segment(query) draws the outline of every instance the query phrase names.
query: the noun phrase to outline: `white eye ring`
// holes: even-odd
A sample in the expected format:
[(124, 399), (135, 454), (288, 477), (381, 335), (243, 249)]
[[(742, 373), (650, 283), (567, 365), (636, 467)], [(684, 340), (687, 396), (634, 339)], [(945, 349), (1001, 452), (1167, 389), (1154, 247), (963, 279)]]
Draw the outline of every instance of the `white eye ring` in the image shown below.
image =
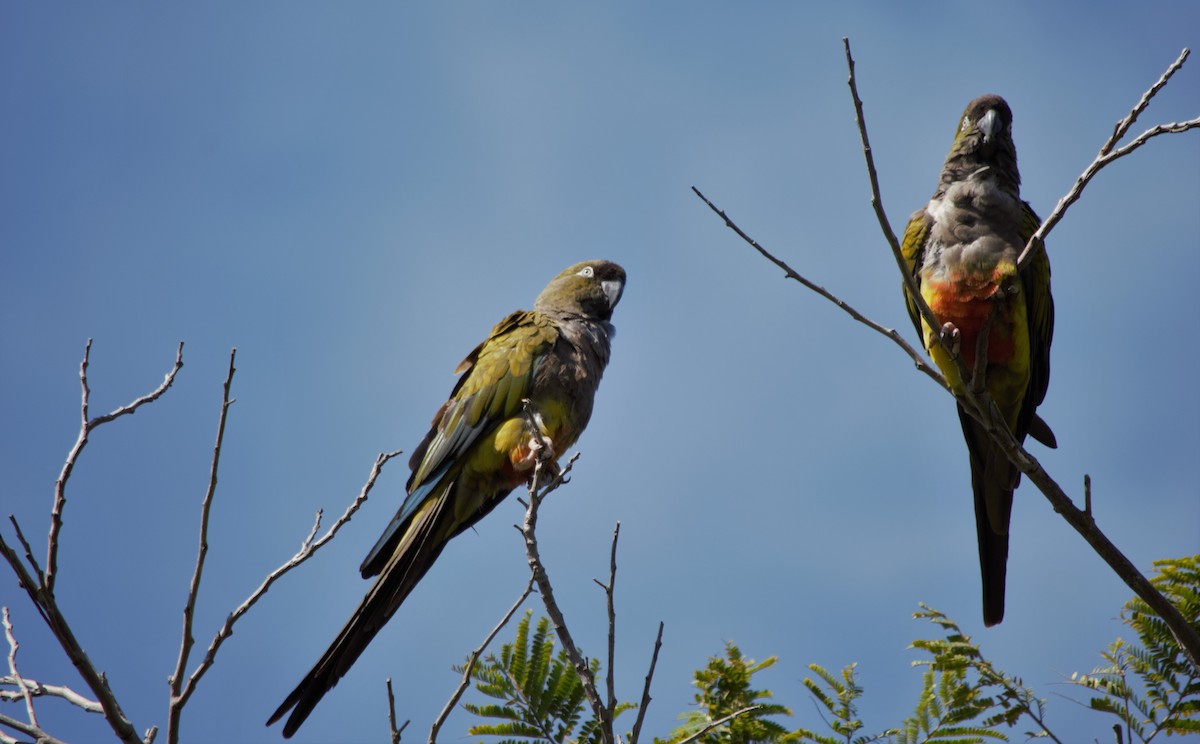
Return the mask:
[(970, 122), (970, 118), (964, 115), (961, 125), (960, 129), (964, 131), (969, 128)]
[(585, 277), (590, 278), (594, 276), (594, 268), (590, 266), (586, 266), (578, 272), (578, 275)]

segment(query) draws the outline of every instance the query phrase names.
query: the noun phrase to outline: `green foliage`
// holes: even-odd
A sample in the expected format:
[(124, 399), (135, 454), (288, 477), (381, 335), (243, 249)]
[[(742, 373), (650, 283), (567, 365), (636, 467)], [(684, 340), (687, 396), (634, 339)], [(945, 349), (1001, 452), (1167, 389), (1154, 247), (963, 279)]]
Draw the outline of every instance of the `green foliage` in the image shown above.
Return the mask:
[(913, 713), (898, 727), (873, 735), (854, 736), (864, 726), (857, 716), (855, 704), (863, 691), (856, 681), (854, 664), (844, 667), (840, 680), (817, 664), (809, 667), (820, 679), (821, 684), (807, 677), (804, 684), (816, 701), (830, 716), (826, 723), (835, 735), (820, 735), (808, 730), (801, 730), (799, 741), (821, 744), (865, 744), (882, 740), (893, 744), (916, 744), (920, 742), (940, 742), (944, 744), (979, 744), (990, 741), (1008, 741), (1007, 737), (1000, 729), (1013, 727), (1025, 715), (1038, 726), (1025, 734), (1029, 738), (1049, 736), (1043, 725), (1043, 702), (1017, 678), (1005, 674), (983, 657), (978, 646), (951, 620), (942, 613), (923, 605), (915, 617), (927, 619), (943, 629), (945, 638), (915, 641), (911, 647), (929, 652), (933, 659), (915, 663), (925, 667), (922, 689)]
[[(515, 641), (503, 645), (499, 657), (491, 653), (473, 668), (471, 675), (477, 690), (498, 703), (481, 704), (464, 703), (464, 708), (479, 717), (493, 719), (499, 722), (477, 724), (468, 730), (469, 735), (504, 737), (499, 744), (524, 740), (562, 744), (569, 742), (599, 742), (599, 721), (584, 718), (586, 703), (580, 678), (563, 651), (554, 655), (554, 637), (547, 617), (540, 618), (531, 637), (530, 630), (531, 611), (527, 611), (518, 625)], [(617, 715), (635, 706), (623, 702), (615, 708)], [(599, 661), (593, 659), (589, 664), (594, 675), (600, 670)], [(455, 670), (461, 673), (465, 667), (459, 665)]]
[(694, 696), (699, 709), (680, 715), (684, 722), (671, 732), (667, 740), (655, 739), (656, 744), (669, 744), (686, 740), (694, 736), (715, 722), (731, 717), (725, 722), (704, 733), (694, 740), (703, 744), (748, 744), (762, 742), (790, 742), (796, 740), (797, 733), (789, 731), (775, 721), (767, 720), (768, 716), (782, 715), (791, 716), (791, 711), (783, 705), (763, 701), (773, 698), (770, 690), (755, 690), (750, 687), (754, 673), (775, 665), (777, 658), (772, 656), (760, 662), (744, 658), (738, 646), (726, 642), (725, 657), (711, 656), (706, 667), (694, 673), (694, 684), (701, 690)]
[[(665, 739), (655, 739), (655, 743), (745, 744), (795, 742), (822, 744), (925, 744), (983, 744), (1009, 740), (1007, 730), (1027, 720), (1024, 737), (1059, 740), (1044, 724), (1044, 702), (1018, 678), (1006, 674), (983, 656), (978, 645), (944, 614), (923, 604), (914, 617), (928, 620), (941, 629), (943, 637), (913, 642), (912, 646), (932, 657), (914, 664), (924, 668), (921, 691), (912, 715), (899, 726), (873, 735), (860, 734), (864, 727), (856, 708), (863, 693), (853, 663), (836, 675), (814, 663), (808, 666), (815, 677), (803, 680), (832, 733), (820, 734), (804, 729), (790, 731), (769, 716), (791, 716), (791, 710), (772, 701), (771, 691), (752, 689), (753, 674), (776, 664), (776, 656), (758, 662), (744, 657), (736, 645), (727, 642), (724, 656), (711, 656), (706, 667), (694, 673), (696, 709), (680, 716), (683, 722)], [(1098, 694), (1088, 701), (1091, 708), (1119, 718), (1120, 741), (1148, 743), (1159, 735), (1200, 734), (1200, 668), (1189, 660), (1166, 625), (1141, 599), (1127, 602), (1120, 617), (1138, 636), (1138, 644), (1118, 639), (1102, 654), (1106, 664), (1087, 674), (1074, 674), (1071, 681)], [(519, 624), (517, 638), (471, 673), (479, 691), (501, 703), (464, 706), (476, 715), (501, 721), (472, 727), (469, 734), (549, 742), (598, 742), (597, 722), (584, 719), (585, 702), (580, 679), (562, 652), (555, 656), (548, 620), (540, 619), (531, 637), (529, 611)], [(1200, 555), (1155, 562), (1158, 573), (1151, 581), (1181, 612), (1191, 625), (1200, 631)], [(617, 713), (636, 706), (622, 703)]]
[(810, 664), (808, 668), (824, 682), (824, 688), (809, 677), (802, 682), (815, 700), (831, 717), (825, 720), (836, 736), (826, 736), (804, 729), (799, 731), (799, 741), (812, 741), (821, 744), (841, 744), (841, 742), (853, 742), (860, 743), (878, 740), (881, 736), (852, 738), (864, 725), (857, 717), (856, 700), (862, 695), (863, 689), (858, 683), (855, 672), (857, 664), (851, 664), (843, 668), (840, 680), (831, 673), (818, 664)]
[[(1101, 654), (1107, 663), (1088, 674), (1072, 674), (1072, 682), (1101, 694), (1089, 699), (1090, 708), (1117, 716), (1124, 729), (1124, 741), (1149, 742), (1161, 733), (1182, 735), (1200, 733), (1200, 669), (1189, 661), (1166, 625), (1141, 599), (1136, 597), (1125, 604), (1120, 618), (1137, 634), (1140, 645), (1117, 639)], [(1157, 575), (1151, 579), (1156, 588), (1176, 606), (1191, 626), (1200, 630), (1200, 554), (1179, 559), (1156, 561)]]

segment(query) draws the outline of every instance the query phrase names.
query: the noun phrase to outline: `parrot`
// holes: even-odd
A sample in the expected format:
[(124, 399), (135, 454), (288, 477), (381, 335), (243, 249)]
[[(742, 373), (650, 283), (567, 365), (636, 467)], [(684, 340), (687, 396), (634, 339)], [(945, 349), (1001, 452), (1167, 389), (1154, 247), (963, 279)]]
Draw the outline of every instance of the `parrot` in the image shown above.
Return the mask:
[(497, 323), (488, 336), (456, 367), (457, 383), (434, 417), (430, 428), (411, 455), (405, 500), (359, 568), (363, 579), (376, 579), (333, 643), (267, 721), (268, 727), (291, 711), (282, 731), (290, 739), (326, 693), (337, 684), (434, 563), (448, 542), (492, 511), (511, 491), (531, 478), (537, 462), (549, 462), (554, 470), (557, 457), (576, 442), (590, 419), (596, 390), (609, 359), (614, 330), (610, 320), (624, 289), (627, 274), (619, 264), (598, 260), (576, 264), (559, 273), (536, 298), (532, 311), (518, 310)]
[[(1050, 263), (1043, 244), (1037, 244), (1026, 267), (1017, 267), (1018, 258), (1042, 222), (1029, 204), (1021, 199), (1016, 151), (1011, 131), (1013, 113), (1003, 97), (986, 94), (970, 102), (958, 122), (955, 138), (942, 168), (937, 189), (926, 205), (913, 213), (905, 229), (901, 247), (906, 267), (942, 327), (932, 329), (923, 319), (906, 285), (904, 292), (907, 309), (924, 347), (956, 394), (964, 392), (972, 380), (964, 380), (952, 355), (939, 340), (946, 331), (956, 337), (954, 353), (960, 353), (969, 375), (976, 369), (977, 338), (990, 317), (984, 385), (1018, 443), (1029, 436), (1051, 448), (1058, 446), (1051, 428), (1035, 413), (1048, 391), (1054, 311), (1050, 282)], [(1010, 519), (1014, 491), (1019, 484), (1020, 472), (960, 403), (958, 413), (969, 455), (982, 583), (983, 620), (988, 627), (1003, 620)]]

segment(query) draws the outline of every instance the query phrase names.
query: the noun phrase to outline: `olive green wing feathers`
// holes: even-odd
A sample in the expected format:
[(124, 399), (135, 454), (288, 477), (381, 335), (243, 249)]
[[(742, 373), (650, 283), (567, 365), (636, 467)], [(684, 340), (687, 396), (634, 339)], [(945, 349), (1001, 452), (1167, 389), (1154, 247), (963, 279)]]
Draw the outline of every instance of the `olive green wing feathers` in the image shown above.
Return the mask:
[(523, 399), (529, 396), (538, 364), (555, 343), (559, 333), (553, 322), (539, 313), (519, 310), (498, 323), (487, 339), (476, 347), (455, 369), (460, 377), (450, 396), (434, 417), (429, 431), (414, 451), (410, 461), (411, 474), (407, 484), (408, 497), (359, 568), (364, 578), (377, 574), (386, 563), (409, 521), (443, 478), (450, 476), (469, 454), (475, 442), (521, 410)]
[[(919, 270), (924, 259), (924, 252), (932, 221), (927, 214), (924, 208), (913, 213), (905, 229), (901, 243), (901, 252), (905, 262), (906, 271), (916, 280), (918, 288), (920, 285), (920, 275)], [(921, 316), (918, 306), (909, 292), (907, 282), (902, 284), (907, 310), (918, 336), (919, 343), (924, 346), (924, 335)]]
[[(1021, 279), (1026, 298), (1030, 345), (1030, 381), (1018, 423), (1018, 431), (1026, 430), (1034, 439), (1051, 448), (1058, 446), (1050, 428), (1034, 411), (1043, 402), (1049, 385), (1050, 367), (1050, 349), (1053, 335), (1054, 307), (1051, 289), (1051, 268), (1044, 244), (1039, 241), (1030, 255), (1028, 263), (1021, 271)], [(1023, 201), (1022, 223), (1020, 230), (1021, 240), (1027, 244), (1041, 224), (1041, 220), (1028, 203)]]

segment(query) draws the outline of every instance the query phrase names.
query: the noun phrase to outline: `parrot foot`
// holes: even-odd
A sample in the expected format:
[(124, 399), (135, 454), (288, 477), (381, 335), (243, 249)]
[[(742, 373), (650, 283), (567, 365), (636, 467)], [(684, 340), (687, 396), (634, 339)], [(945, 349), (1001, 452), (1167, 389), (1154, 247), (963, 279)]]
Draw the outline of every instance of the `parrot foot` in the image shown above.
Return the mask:
[(961, 347), (961, 334), (958, 328), (952, 323), (946, 321), (941, 328), (943, 343), (947, 337), (950, 341), (949, 352), (956, 357), (959, 355)]
[(523, 452), (515, 465), (522, 471), (528, 470), (538, 465), (554, 464), (557, 458), (557, 454), (551, 440), (547, 437), (535, 433), (529, 440), (523, 448)]
[[(549, 438), (538, 435), (533, 435), (524, 448), (524, 453), (517, 465), (521, 471), (535, 471), (539, 469), (549, 476), (540, 478), (540, 482), (544, 483), (557, 478), (560, 473), (560, 468), (557, 462), (557, 455), (552, 442)], [(529, 477), (533, 478), (533, 473), (531, 472)]]

